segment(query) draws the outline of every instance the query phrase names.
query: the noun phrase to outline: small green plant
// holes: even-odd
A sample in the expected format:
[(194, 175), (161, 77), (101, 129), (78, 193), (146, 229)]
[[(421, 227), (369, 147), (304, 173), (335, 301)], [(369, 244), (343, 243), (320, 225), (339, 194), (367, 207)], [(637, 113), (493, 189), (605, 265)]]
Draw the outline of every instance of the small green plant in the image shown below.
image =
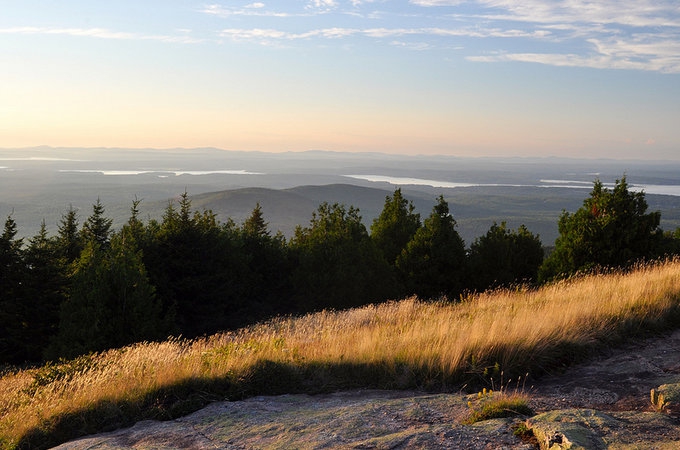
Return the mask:
[[(528, 405), (528, 396), (525, 392), (523, 385), (521, 389), (519, 388), (521, 381), (519, 377), (516, 386), (511, 392), (508, 387), (512, 380), (509, 380), (505, 386), (503, 383), (503, 372), (501, 372), (501, 380), (500, 389), (496, 392), (492, 389), (484, 388), (476, 394), (471, 395), (468, 404), (470, 411), (468, 417), (463, 421), (466, 425), (489, 419), (509, 417), (517, 415), (521, 415), (528, 416), (533, 414), (532, 410)], [(491, 381), (493, 387), (493, 377)]]
[(527, 421), (521, 421), (513, 424), (511, 427), (513, 435), (521, 439), (523, 443), (531, 444), (538, 448), (538, 442), (533, 432), (533, 430)]

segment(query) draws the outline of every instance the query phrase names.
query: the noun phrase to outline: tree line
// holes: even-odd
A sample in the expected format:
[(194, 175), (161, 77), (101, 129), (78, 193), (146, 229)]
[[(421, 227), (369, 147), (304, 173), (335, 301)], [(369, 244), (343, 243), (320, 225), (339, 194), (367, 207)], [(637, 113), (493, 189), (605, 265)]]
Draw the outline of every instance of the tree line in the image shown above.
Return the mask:
[(99, 199), (81, 226), (77, 212), (72, 207), (62, 216), (56, 235), (48, 235), (44, 221), (38, 234), (27, 240), (17, 237), (17, 224), (8, 216), (0, 240), (0, 363), (18, 364), (71, 357), (141, 341), (164, 339), (170, 335), (192, 337), (236, 328), (282, 314), (300, 314), (327, 308), (342, 309), (414, 295), (424, 299), (458, 300), (462, 293), (506, 286), (514, 283), (537, 284), (601, 266), (618, 267), (643, 259), (679, 253), (680, 232), (662, 233), (659, 212), (648, 213), (643, 193), (629, 192), (625, 176), (610, 191), (597, 180), (589, 197), (576, 213), (563, 212), (558, 223), (560, 233), (554, 248), (546, 258), (541, 240), (522, 225), (514, 230), (496, 222), (467, 248), (456, 230), (456, 222), (443, 195), (438, 198), (430, 214), (422, 220), (398, 188), (386, 198), (382, 212), (368, 229), (362, 223), (359, 210), (349, 205), (322, 203), (306, 226), (298, 226), (290, 239), (271, 233), (259, 203), (243, 223), (219, 222), (211, 211), (194, 211), (186, 191), (176, 203), (170, 202), (160, 220), (140, 221), (138, 200), (133, 201), (129, 219), (120, 230), (114, 230)]

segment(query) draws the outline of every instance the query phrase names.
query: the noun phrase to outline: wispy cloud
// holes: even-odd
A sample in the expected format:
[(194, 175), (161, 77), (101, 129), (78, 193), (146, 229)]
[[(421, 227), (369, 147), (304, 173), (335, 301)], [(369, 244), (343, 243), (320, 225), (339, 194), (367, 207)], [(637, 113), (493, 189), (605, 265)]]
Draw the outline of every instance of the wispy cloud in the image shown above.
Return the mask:
[(77, 37), (84, 37), (117, 40), (144, 40), (157, 41), (171, 43), (178, 43), (191, 44), (203, 42), (203, 39), (195, 38), (185, 35), (172, 36), (170, 35), (148, 35), (125, 32), (119, 32), (101, 28), (61, 28), (39, 27), (11, 27), (9, 28), (0, 28), (0, 34), (47, 35), (61, 35)]
[(325, 10), (336, 8), (338, 5), (336, 1), (334, 0), (310, 0), (307, 7), (310, 8), (320, 9)]
[[(479, 8), (469, 17), (488, 22), (506, 30), (513, 24), (522, 24), (522, 29), (550, 30), (554, 39), (565, 44), (562, 52), (532, 53), (511, 51), (467, 57), (473, 61), (521, 61), (563, 66), (573, 66), (599, 68), (647, 70), (676, 73), (680, 72), (680, 9), (676, 0), (603, 0), (595, 2), (588, 0), (567, 0), (555, 1), (533, 0), (475, 0)], [(411, 0), (412, 4), (429, 9), (444, 9), (445, 13), (454, 12), (461, 2), (457, 0)], [(577, 54), (573, 52), (572, 48), (581, 48)]]
[(676, 49), (676, 53), (670, 53), (658, 48), (655, 44), (653, 53), (649, 50), (631, 45), (625, 42), (605, 43), (594, 41), (594, 46), (599, 47), (601, 51), (585, 55), (570, 53), (561, 54), (553, 53), (502, 53), (483, 56), (468, 56), (467, 60), (479, 62), (501, 62), (506, 61), (525, 62), (567, 67), (582, 67), (600, 69), (617, 69), (655, 71), (666, 73), (680, 73), (680, 44), (674, 41), (667, 44), (668, 49)]
[[(228, 27), (218, 33), (221, 37), (238, 41), (252, 41), (262, 43), (322, 39), (347, 39), (359, 37), (385, 40), (386, 44), (411, 49), (447, 51), (452, 48), (475, 48), (466, 54), (469, 61), (485, 62), (514, 61), (564, 66), (655, 71), (673, 73), (680, 73), (680, 8), (675, 0), (410, 0), (406, 3), (381, 0), (301, 0), (287, 5), (244, 1), (240, 6), (235, 1), (227, 6), (215, 3), (204, 7), (202, 11), (228, 20), (237, 16), (298, 18), (267, 24), (272, 28)], [(311, 20), (323, 13), (325, 28), (315, 27)], [(478, 40), (473, 46), (466, 39)]]
[(335, 27), (337, 28), (330, 28), (309, 30), (304, 32), (290, 32), (274, 29), (225, 29), (220, 32), (220, 36), (241, 40), (275, 39), (286, 40), (308, 39), (316, 37), (334, 39), (359, 35), (378, 39), (405, 36), (429, 36), (450, 37), (454, 36), (465, 37), (526, 37), (543, 38), (551, 33), (544, 30), (529, 32), (518, 30), (482, 29), (410, 28), (368, 28), (364, 29)]
[(660, 35), (641, 35), (625, 36), (616, 35), (587, 39), (585, 42), (590, 50), (579, 53), (560, 53), (492, 52), (487, 55), (470, 56), (466, 59), (471, 61), (486, 62), (512, 61), (537, 63), (558, 66), (583, 67), (601, 69), (617, 69), (655, 71), (663, 73), (680, 73), (680, 40), (676, 38), (665, 38)]
[(417, 51), (422, 51), (431, 49), (431, 44), (424, 42), (406, 42), (395, 40), (390, 42), (391, 45), (394, 46)]
[(316, 37), (328, 38), (329, 39), (345, 37), (361, 33), (362, 30), (338, 28), (329, 28), (327, 29), (311, 30), (306, 32), (298, 33), (289, 32), (273, 29), (225, 29), (220, 32), (220, 37), (230, 38), (234, 40), (250, 40), (257, 41), (280, 40), (291, 40), (308, 39)]
[(199, 10), (199, 12), (223, 18), (228, 18), (241, 16), (260, 17), (277, 17), (281, 18), (294, 17), (302, 17), (314, 15), (309, 7), (302, 10), (298, 10), (284, 11), (268, 8), (266, 4), (260, 2), (256, 2), (240, 6), (225, 6), (218, 4), (211, 4), (206, 6)]
[(262, 8), (254, 8), (250, 7), (234, 8), (224, 7), (220, 5), (209, 5), (200, 10), (200, 12), (224, 18), (235, 16), (261, 16), (284, 17), (290, 17), (292, 14), (281, 12), (276, 12), (265, 10)]
[(645, 26), (680, 26), (678, 5), (676, 0), (602, 0), (598, 1), (586, 0), (475, 0), (467, 2), (459, 0), (410, 0), (411, 4), (423, 7), (452, 7), (459, 6), (463, 3), (477, 4), (481, 8), (477, 15), (492, 19), (540, 23), (584, 23), (617, 24), (636, 27)]

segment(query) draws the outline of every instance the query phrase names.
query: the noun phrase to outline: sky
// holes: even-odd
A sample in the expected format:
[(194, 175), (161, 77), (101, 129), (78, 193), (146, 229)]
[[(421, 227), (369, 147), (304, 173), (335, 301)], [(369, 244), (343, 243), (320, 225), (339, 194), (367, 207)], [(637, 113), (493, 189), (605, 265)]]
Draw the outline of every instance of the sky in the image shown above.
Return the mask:
[(255, 1), (123, 0), (0, 0), (0, 148), (16, 148), (42, 145), (69, 147), (192, 148), (203, 147), (274, 152), (316, 150), (469, 156), (553, 156), (661, 159), (680, 159), (680, 3), (676, 0), (298, 0)]

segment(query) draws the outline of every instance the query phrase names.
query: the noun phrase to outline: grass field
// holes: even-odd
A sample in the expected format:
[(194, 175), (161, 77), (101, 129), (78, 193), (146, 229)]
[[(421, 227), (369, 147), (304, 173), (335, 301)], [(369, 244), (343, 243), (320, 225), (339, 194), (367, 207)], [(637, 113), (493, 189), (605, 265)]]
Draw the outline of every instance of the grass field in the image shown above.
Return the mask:
[(631, 272), (593, 275), (549, 285), (537, 290), (515, 289), (472, 296), (460, 303), (426, 302), (410, 299), (339, 312), (325, 311), (298, 318), (281, 318), (232, 333), (219, 334), (196, 340), (171, 339), (160, 343), (144, 343), (35, 368), (7, 371), (0, 379), (0, 448), (45, 448), (85, 434), (118, 428), (146, 418), (167, 419), (186, 414), (214, 400), (237, 399), (254, 395), (303, 392), (314, 393), (361, 387), (392, 389), (425, 389), (451, 391), (483, 387), (502, 369), (505, 378), (536, 377), (559, 370), (591, 353), (637, 336), (680, 326), (680, 261), (639, 267)]

